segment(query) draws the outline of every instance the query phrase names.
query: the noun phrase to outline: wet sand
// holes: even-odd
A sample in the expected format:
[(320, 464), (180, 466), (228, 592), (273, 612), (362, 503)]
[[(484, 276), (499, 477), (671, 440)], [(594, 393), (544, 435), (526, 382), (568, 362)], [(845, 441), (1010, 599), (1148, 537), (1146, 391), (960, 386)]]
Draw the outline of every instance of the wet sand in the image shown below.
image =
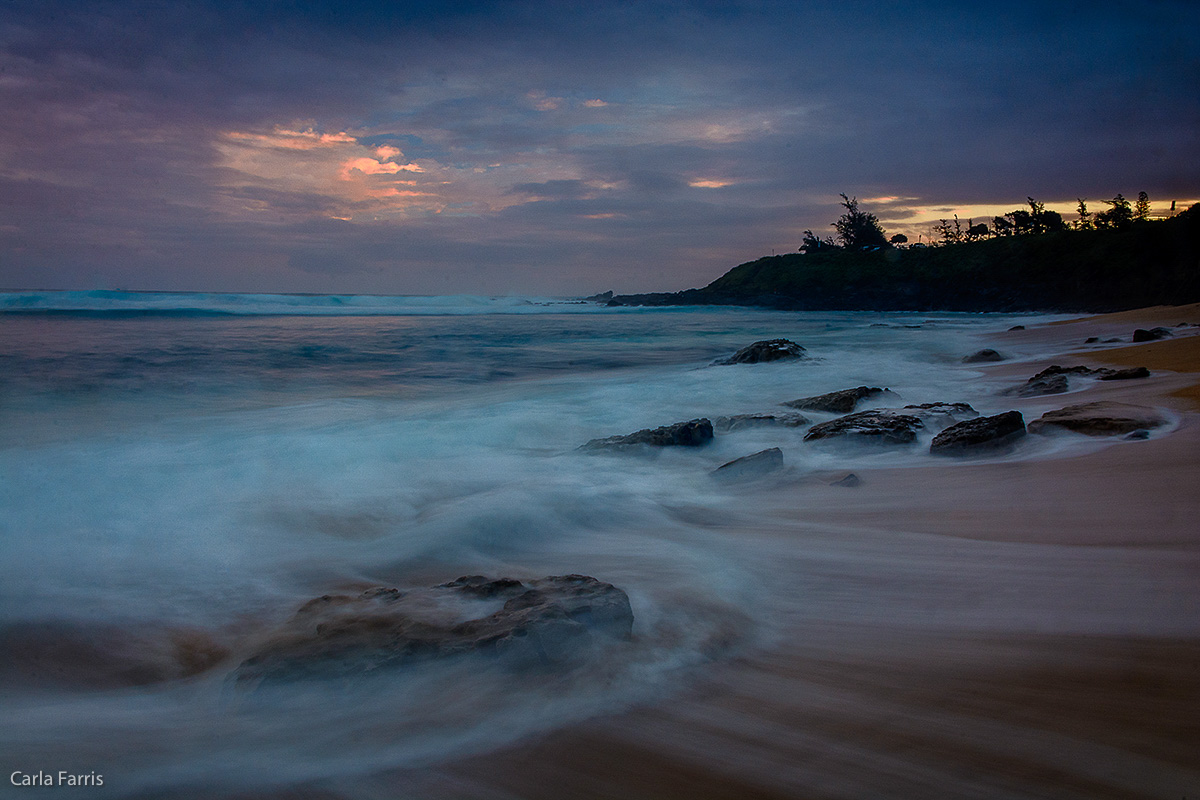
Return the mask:
[(1200, 309), (1194, 306), (1128, 312), (997, 334), (996, 346), (1049, 346), (1056, 357), (984, 367), (985, 374), (1021, 380), (1053, 362), (1149, 366), (1155, 374), (1147, 380), (1096, 383), (1065, 396), (1003, 401), (1034, 419), (1038, 410), (1104, 398), (1170, 409), (1179, 416), (1175, 431), (1146, 441), (1120, 441), (1083, 455), (1042, 460), (977, 460), (931, 464), (928, 468), (861, 470), (862, 485), (852, 490), (809, 480), (761, 493), (743, 519), (724, 525), (724, 534), (745, 544), (746, 559), (763, 558), (777, 628), (769, 638), (681, 677), (682, 690), (648, 706), (571, 727), (507, 749), (424, 770), (382, 774), (343, 793), (328, 787), (310, 797), (530, 798), (1175, 798), (1200, 796), (1200, 484), (1200, 335), (1135, 346), (1080, 348), (1088, 335), (1130, 335), (1132, 328), (1200, 321)]

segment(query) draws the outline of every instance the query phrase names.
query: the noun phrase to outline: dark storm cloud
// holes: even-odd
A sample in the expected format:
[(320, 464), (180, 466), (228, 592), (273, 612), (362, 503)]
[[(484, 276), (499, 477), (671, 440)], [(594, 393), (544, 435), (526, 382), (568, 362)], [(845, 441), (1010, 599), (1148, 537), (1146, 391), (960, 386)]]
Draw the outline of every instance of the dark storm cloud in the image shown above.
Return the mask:
[(727, 2), (596, 3), (570, 10), (550, 3), (232, 3), (209, 0), (193, 3), (8, 3), (0, 18), (0, 285), (399, 292), (642, 290), (700, 285), (739, 261), (797, 246), (803, 228), (824, 229), (837, 214), (837, 193), (895, 199), (878, 204), (899, 225), (931, 208), (1018, 203), (1029, 193), (1051, 201), (1147, 191), (1156, 199), (1200, 197), (1200, 10), (1192, 3), (1009, 3), (1004, 5)]

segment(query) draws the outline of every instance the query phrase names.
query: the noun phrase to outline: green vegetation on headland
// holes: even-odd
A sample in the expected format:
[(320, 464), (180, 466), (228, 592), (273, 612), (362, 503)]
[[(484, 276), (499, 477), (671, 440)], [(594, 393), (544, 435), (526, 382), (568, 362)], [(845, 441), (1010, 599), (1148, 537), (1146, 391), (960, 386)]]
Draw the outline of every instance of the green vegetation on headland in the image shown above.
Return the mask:
[(944, 237), (941, 245), (903, 247), (877, 243), (884, 236), (874, 217), (858, 210), (856, 201), (846, 198), (847, 213), (835, 226), (844, 245), (806, 233), (804, 252), (762, 258), (738, 266), (703, 288), (675, 292), (615, 296), (609, 305), (742, 305), (799, 310), (1075, 311), (1103, 312), (1148, 306), (1200, 302), (1200, 204), (1166, 220), (1138, 219), (1139, 211), (1111, 203), (1112, 211), (1090, 215), (1081, 200), (1081, 221), (1071, 228), (1056, 212), (1039, 210), (1042, 205), (1030, 200), (1031, 211), (1019, 211), (994, 219), (995, 228), (944, 222), (934, 228)]

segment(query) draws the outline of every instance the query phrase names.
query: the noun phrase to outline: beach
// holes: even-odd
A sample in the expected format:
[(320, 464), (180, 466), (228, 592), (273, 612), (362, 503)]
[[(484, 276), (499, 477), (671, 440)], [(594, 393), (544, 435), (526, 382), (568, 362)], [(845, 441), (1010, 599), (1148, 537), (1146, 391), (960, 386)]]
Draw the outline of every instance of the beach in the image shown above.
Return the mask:
[[(1104, 399), (1172, 408), (1180, 414), (1179, 427), (1166, 437), (1120, 444), (1074, 457), (1011, 463), (974, 462), (909, 470), (859, 470), (862, 485), (850, 491), (813, 482), (772, 497), (756, 522), (724, 528), (723, 535), (757, 540), (776, 554), (781, 572), (821, 531), (827, 536), (942, 541), (945, 564), (896, 567), (907, 574), (894, 585), (825, 587), (824, 613), (815, 613), (798, 597), (777, 606), (786, 620), (775, 644), (719, 665), (688, 691), (634, 711), (590, 721), (525, 744), (432, 770), (380, 776), (372, 786), (413, 797), (831, 798), (908, 797), (1175, 798), (1200, 792), (1200, 672), (1200, 524), (1200, 458), (1200, 418), (1197, 414), (1199, 336), (1100, 350), (1081, 346), (1086, 337), (1128, 336), (1132, 328), (1200, 321), (1196, 305), (1148, 309), (1049, 324), (995, 335), (995, 348), (1036, 341), (1059, 351), (1052, 359), (985, 367), (989, 372), (1026, 377), (1053, 363), (1151, 367), (1148, 380), (1101, 383), (1069, 396), (1071, 403)], [(866, 544), (860, 553), (900, 554), (905, 548)], [(923, 485), (950, 489), (923, 496)]]
[[(38, 295), (44, 309), (4, 317), (7, 422), (2, 431), (4, 709), (12, 723), (0, 736), (10, 770), (102, 774), (104, 786), (62, 787), (60, 796), (221, 799), (534, 798), (1186, 797), (1200, 781), (1194, 709), (1200, 701), (1200, 533), (1197, 529), (1197, 329), (1200, 307), (1170, 307), (1096, 317), (784, 312), (749, 309), (622, 309), (541, 299), (117, 295)], [(529, 668), (482, 656), (433, 659), (359, 680), (325, 676), (256, 689), (240, 680), (255, 655), (298, 610), (331, 597), (420, 595), (464, 575), (526, 582), (578, 572), (628, 593), (632, 638), (580, 661)], [(929, 454), (935, 421), (906, 444), (873, 448), (805, 441), (806, 432), (838, 414), (808, 410), (806, 423), (724, 429), (704, 445), (590, 452), (581, 444), (676, 420), (781, 411), (781, 401), (860, 385), (889, 387), (866, 407), (969, 401), (984, 416), (1017, 409), (1028, 423), (1063, 406), (1109, 400), (1153, 409), (1162, 424), (1140, 436), (1027, 435), (1010, 448), (951, 458)], [(1110, 381), (1073, 373), (1066, 392), (1020, 396), (1012, 391), (1049, 366), (1149, 367), (1150, 377)], [(774, 363), (720, 365), (746, 343), (783, 336), (803, 344), (803, 357)], [(713, 474), (725, 461), (779, 446), (784, 464), (757, 478), (727, 481)], [(1173, 335), (1133, 346), (1133, 328), (1160, 325)], [(963, 356), (987, 346), (1004, 360), (964, 364)]]

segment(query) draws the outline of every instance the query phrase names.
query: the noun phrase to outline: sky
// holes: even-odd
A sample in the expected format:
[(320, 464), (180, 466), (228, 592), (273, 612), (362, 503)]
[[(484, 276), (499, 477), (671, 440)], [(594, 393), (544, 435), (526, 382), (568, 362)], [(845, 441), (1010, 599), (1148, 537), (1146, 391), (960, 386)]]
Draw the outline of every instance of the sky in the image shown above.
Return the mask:
[(740, 262), (798, 249), (805, 229), (829, 235), (843, 191), (879, 217), (888, 232), (919, 236), (939, 217), (988, 215), (1018, 207), (1030, 195), (1065, 213), (1083, 196), (1094, 212), (1117, 193), (1148, 192), (1159, 214), (1173, 201), (1200, 197), (1200, 3), (1184, 2), (720, 2), (291, 2), (0, 0), (0, 288), (443, 294), (573, 295), (683, 289), (706, 284)]

